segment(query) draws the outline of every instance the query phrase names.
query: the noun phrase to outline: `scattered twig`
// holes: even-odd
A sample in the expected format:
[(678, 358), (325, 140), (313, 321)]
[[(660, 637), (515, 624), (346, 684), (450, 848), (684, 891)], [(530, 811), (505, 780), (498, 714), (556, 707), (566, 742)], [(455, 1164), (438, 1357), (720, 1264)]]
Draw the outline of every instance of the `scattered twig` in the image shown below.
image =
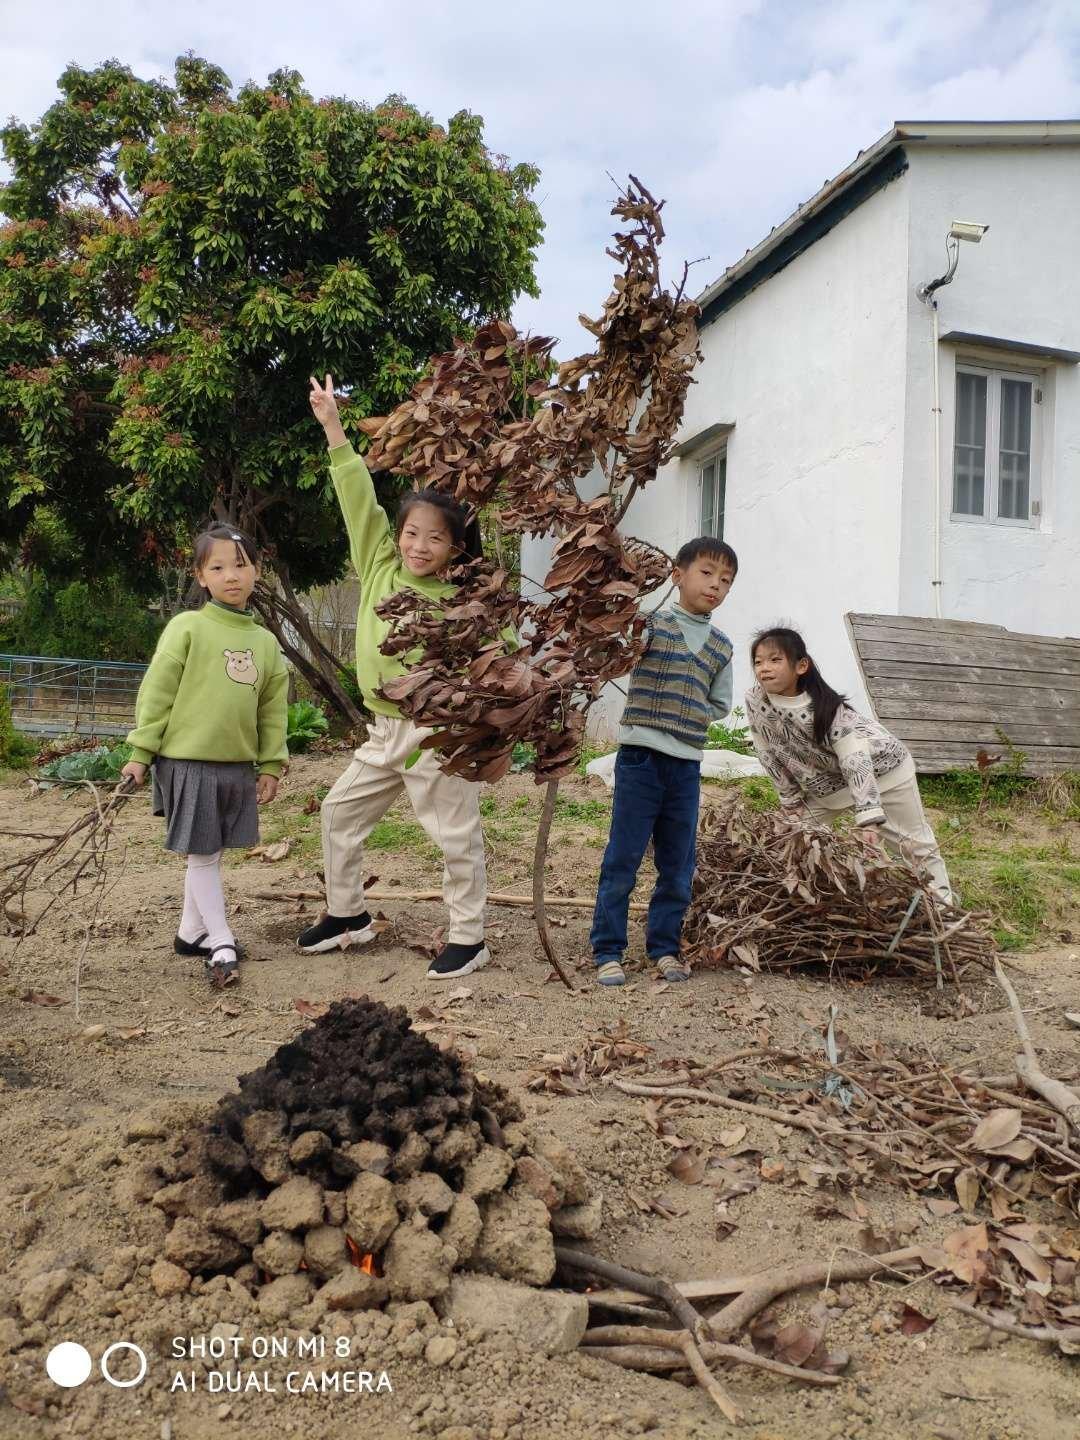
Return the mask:
[(1080, 1327), (1073, 1326), (1057, 1328), (1024, 1326), (981, 1310), (960, 1301), (952, 1301), (951, 1308), (976, 1320), (989, 1328), (1020, 1338), (1056, 1344), (1063, 1341), (1073, 1344), (1080, 1344)]
[(1016, 993), (1000, 964), (995, 960), (994, 968), (995, 978), (1007, 997), (1015, 1026), (1023, 1051), (1015, 1060), (1017, 1074), (1029, 1088), (1045, 1100), (1064, 1117), (1073, 1130), (1080, 1134), (1080, 1095), (1058, 1080), (1045, 1074), (1040, 1064)]

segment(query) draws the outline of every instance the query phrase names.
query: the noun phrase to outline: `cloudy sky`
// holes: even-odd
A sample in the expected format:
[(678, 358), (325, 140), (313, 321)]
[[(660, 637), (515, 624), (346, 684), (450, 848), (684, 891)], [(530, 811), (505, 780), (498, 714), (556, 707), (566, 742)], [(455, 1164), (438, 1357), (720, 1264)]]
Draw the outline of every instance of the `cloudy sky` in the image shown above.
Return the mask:
[(1080, 7), (1075, 0), (762, 0), (548, 0), (530, 6), (507, 0), (358, 0), (295, 4), (284, 0), (53, 0), (44, 11), (21, 0), (0, 0), (0, 112), (33, 121), (55, 99), (55, 79), (71, 59), (88, 68), (113, 55), (145, 77), (170, 74), (174, 56), (190, 49), (222, 66), (237, 85), (286, 64), (300, 71), (311, 91), (377, 102), (395, 91), (443, 121), (463, 107), (483, 114), (489, 147), (542, 168), (537, 195), (548, 226), (538, 271), (542, 296), (519, 304), (517, 323), (560, 336), (563, 354), (584, 348), (577, 312), (595, 312), (608, 290), (612, 263), (604, 256), (613, 177), (632, 171), (666, 201), (668, 273), (701, 256), (692, 287), (698, 291), (898, 120), (1080, 117)]

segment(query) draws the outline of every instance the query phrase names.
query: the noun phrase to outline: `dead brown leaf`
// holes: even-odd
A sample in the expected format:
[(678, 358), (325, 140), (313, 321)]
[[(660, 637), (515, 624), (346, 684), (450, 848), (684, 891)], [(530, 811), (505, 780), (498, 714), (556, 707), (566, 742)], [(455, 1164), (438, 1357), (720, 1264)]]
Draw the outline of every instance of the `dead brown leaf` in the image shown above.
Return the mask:
[(980, 1178), (974, 1168), (969, 1167), (959, 1172), (954, 1179), (954, 1185), (960, 1206), (963, 1211), (969, 1214), (973, 1213), (980, 1193)]
[(1018, 1109), (1002, 1109), (991, 1110), (976, 1126), (968, 1143), (969, 1147), (984, 1152), (993, 1152), (999, 1147), (1014, 1141), (1019, 1134), (1022, 1122), (1022, 1112)]
[(65, 1006), (71, 1002), (47, 993), (27, 990), (20, 997), (21, 1001), (39, 1006), (51, 1008)]
[(672, 1158), (668, 1166), (669, 1172), (684, 1184), (693, 1185), (700, 1184), (704, 1177), (708, 1160), (706, 1152), (691, 1148), (682, 1150)]
[(923, 1333), (931, 1328), (936, 1322), (937, 1316), (927, 1316), (905, 1301), (901, 1308), (900, 1329), (905, 1336), (915, 1336)]
[(967, 1284), (975, 1283), (987, 1275), (987, 1262), (982, 1257), (988, 1252), (989, 1244), (986, 1224), (977, 1224), (952, 1232), (943, 1240), (942, 1246), (947, 1258), (946, 1265), (958, 1279)]

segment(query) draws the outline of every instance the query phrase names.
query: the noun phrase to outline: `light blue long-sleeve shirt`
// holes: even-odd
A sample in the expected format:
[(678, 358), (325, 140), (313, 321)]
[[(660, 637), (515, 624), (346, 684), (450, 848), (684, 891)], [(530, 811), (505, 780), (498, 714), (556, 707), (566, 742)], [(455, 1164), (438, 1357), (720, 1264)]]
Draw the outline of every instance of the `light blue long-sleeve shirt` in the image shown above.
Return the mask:
[[(621, 725), (619, 729), (619, 744), (646, 747), (676, 758), (693, 760), (700, 763), (704, 752), (669, 733), (647, 726)], [(701, 650), (707, 639), (712, 625), (711, 616), (692, 614), (674, 602), (668, 611), (677, 621), (688, 648), (695, 654)], [(714, 677), (708, 696), (710, 723), (725, 718), (731, 711), (733, 699), (733, 665), (729, 662)]]

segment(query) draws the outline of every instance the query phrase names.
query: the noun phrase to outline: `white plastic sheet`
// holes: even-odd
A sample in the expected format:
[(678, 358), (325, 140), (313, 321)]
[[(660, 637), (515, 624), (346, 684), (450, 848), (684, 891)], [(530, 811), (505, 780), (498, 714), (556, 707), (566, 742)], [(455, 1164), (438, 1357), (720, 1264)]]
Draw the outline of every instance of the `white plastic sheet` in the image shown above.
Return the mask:
[[(765, 771), (756, 757), (725, 750), (705, 750), (701, 764), (702, 778), (742, 778), (765, 775)], [(591, 761), (586, 768), (586, 774), (600, 779), (609, 788), (613, 788), (616, 752), (612, 751)]]

